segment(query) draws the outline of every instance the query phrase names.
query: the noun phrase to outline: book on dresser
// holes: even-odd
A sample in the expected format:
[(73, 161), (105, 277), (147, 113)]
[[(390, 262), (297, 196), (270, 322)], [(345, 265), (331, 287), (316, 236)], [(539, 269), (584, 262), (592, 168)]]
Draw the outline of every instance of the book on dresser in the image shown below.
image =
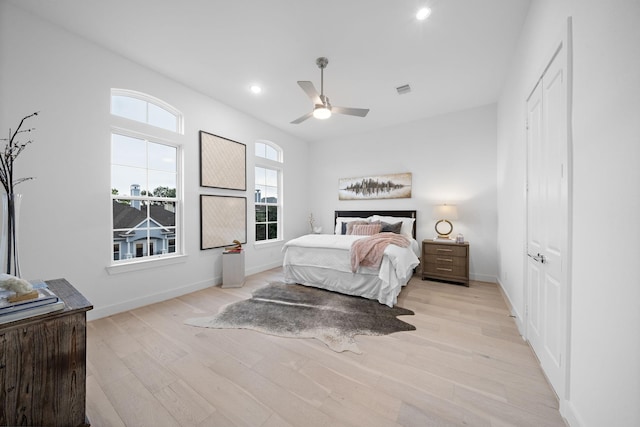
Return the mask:
[(50, 313), (64, 309), (65, 303), (60, 300), (56, 300), (58, 301), (48, 303), (44, 305), (20, 309), (20, 310), (7, 313), (0, 312), (0, 324), (6, 323), (27, 318), (41, 315)]
[(33, 298), (13, 302), (9, 301), (14, 292), (6, 291), (0, 291), (0, 324), (38, 315), (45, 314), (60, 310), (64, 308), (64, 302), (41, 281), (34, 281), (33, 286), (38, 295)]

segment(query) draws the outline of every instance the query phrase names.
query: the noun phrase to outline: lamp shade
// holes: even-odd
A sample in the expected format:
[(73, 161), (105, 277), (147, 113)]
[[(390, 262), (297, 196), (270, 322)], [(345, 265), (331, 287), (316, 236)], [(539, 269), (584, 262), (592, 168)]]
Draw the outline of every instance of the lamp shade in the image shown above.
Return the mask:
[(457, 220), (458, 218), (457, 207), (454, 205), (450, 205), (444, 204), (442, 205), (438, 205), (434, 207), (433, 216), (435, 219), (442, 220)]

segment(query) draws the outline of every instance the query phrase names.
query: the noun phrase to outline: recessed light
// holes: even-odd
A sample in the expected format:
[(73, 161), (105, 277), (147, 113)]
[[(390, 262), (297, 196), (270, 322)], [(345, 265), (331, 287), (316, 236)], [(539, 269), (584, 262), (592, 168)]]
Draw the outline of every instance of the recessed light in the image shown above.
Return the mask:
[(261, 93), (262, 90), (260, 86), (254, 85), (253, 84), (250, 88), (251, 92), (255, 94), (257, 94)]
[(431, 9), (427, 7), (423, 8), (421, 8), (416, 14), (416, 18), (419, 20), (424, 20), (428, 17), (429, 17), (431, 13)]

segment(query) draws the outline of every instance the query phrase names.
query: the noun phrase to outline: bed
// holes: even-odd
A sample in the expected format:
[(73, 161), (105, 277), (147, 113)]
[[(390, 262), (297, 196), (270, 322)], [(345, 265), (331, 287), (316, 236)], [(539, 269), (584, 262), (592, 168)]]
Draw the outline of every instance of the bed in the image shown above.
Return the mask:
[[(335, 223), (334, 234), (309, 234), (289, 241), (283, 246), (284, 256), (283, 264), (285, 283), (297, 283), (375, 300), (390, 307), (396, 304), (399, 293), (412, 277), (414, 269), (419, 263), (419, 246), (415, 238), (416, 220), (416, 211), (335, 211)], [(346, 234), (350, 229), (354, 230), (366, 223), (378, 223), (386, 225), (382, 231), (391, 231), (403, 235), (409, 239), (409, 246), (405, 248), (393, 244), (386, 247), (379, 268), (360, 266), (352, 273), (351, 253), (350, 249), (353, 242), (367, 236)]]

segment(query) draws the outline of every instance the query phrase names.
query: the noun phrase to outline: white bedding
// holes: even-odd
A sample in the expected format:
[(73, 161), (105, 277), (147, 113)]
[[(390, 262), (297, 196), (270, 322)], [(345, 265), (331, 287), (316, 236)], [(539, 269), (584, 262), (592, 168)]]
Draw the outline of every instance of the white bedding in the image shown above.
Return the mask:
[(352, 242), (367, 236), (316, 234), (310, 234), (288, 241), (283, 248), (285, 252), (283, 266), (286, 283), (297, 283), (326, 289), (346, 294), (369, 298), (391, 307), (395, 305), (402, 286), (406, 285), (413, 273), (413, 269), (418, 265), (419, 245), (415, 239), (410, 239), (411, 244), (407, 249), (391, 244), (385, 250), (383, 259), (379, 269), (360, 267), (355, 274), (351, 272), (350, 249)]

